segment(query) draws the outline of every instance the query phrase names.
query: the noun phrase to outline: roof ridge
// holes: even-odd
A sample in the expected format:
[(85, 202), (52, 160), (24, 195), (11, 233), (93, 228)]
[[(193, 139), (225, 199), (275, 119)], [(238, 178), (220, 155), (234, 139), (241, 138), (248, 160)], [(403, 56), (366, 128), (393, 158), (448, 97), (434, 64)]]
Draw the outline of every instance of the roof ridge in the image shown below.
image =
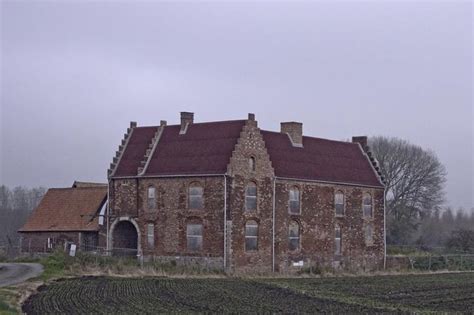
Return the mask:
[[(303, 135), (303, 138), (306, 138), (320, 140), (331, 142), (333, 142), (345, 144), (351, 144), (353, 145), (358, 143), (355, 143), (347, 141), (336, 140), (324, 138), (312, 136), (309, 136)], [(275, 134), (286, 135), (282, 133), (277, 131), (265, 130), (262, 129), (261, 131)]]
[(99, 189), (107, 189), (107, 184), (103, 185), (105, 186), (86, 187), (53, 187), (47, 189), (49, 190), (82, 190)]

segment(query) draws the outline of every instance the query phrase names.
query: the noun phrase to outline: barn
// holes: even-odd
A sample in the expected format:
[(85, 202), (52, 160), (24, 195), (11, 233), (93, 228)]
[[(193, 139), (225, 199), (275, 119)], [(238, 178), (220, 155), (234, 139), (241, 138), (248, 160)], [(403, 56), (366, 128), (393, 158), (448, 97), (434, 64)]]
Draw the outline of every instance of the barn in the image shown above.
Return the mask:
[(49, 189), (37, 207), (32, 213), (23, 227), (19, 230), (21, 251), (27, 253), (44, 253), (51, 252), (58, 248), (63, 249), (70, 244), (76, 244), (81, 251), (95, 250), (101, 246), (105, 248), (106, 244), (106, 228), (104, 224), (104, 220), (107, 197), (107, 184), (80, 182), (75, 181), (72, 187), (62, 188), (53, 188)]

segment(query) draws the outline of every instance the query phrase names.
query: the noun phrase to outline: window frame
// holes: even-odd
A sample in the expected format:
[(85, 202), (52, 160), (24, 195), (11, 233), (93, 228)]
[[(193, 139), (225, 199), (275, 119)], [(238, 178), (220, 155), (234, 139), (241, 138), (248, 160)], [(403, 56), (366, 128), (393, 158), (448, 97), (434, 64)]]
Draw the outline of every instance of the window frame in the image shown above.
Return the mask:
[[(249, 182), (248, 182), (245, 188), (245, 193), (244, 206), (245, 212), (256, 212), (258, 208), (258, 187), (256, 182), (252, 181), (251, 181)], [(250, 198), (254, 199), (255, 208), (249, 209), (248, 205), (249, 205), (248, 199)], [(251, 186), (254, 187), (255, 187), (255, 195), (250, 195), (248, 194), (248, 190)]]
[(336, 225), (335, 228), (334, 241), (334, 245), (335, 247), (334, 252), (336, 256), (341, 256), (342, 254), (342, 229), (340, 225)]
[[(369, 219), (373, 218), (374, 214), (373, 195), (367, 192), (364, 192), (362, 196), (362, 210), (363, 218), (365, 219)], [(369, 206), (365, 204), (366, 198), (367, 196), (370, 197), (370, 211), (370, 215), (366, 215), (366, 206)]]
[[(188, 199), (187, 197), (188, 205), (188, 209), (196, 210), (200, 210), (204, 209), (204, 188), (201, 184), (200, 182), (193, 182), (189, 184), (188, 189)], [(198, 207), (193, 207), (191, 206), (192, 202), (191, 200), (194, 198), (198, 199), (197, 198), (199, 197), (200, 199), (200, 206)], [(199, 195), (192, 195), (190, 190), (194, 188), (198, 188), (201, 190), (201, 194)]]
[[(334, 195), (334, 200), (335, 216), (338, 217), (342, 217), (345, 215), (346, 205), (346, 200), (344, 192), (340, 190), (337, 190)], [(338, 195), (342, 195), (342, 213), (338, 213), (337, 206), (340, 205), (341, 205), (341, 203), (337, 203), (337, 197)]]
[(255, 172), (256, 170), (256, 158), (254, 156), (250, 156), (249, 159), (249, 169), (251, 172)]
[[(146, 197), (147, 203), (147, 209), (150, 210), (157, 210), (157, 190), (155, 186), (153, 185), (148, 185), (147, 190), (147, 199)], [(150, 197), (150, 193), (151, 189), (153, 192), (153, 197)]]
[[(289, 214), (294, 215), (300, 215), (301, 213), (301, 189), (297, 186), (291, 186), (288, 192), (288, 210)], [(292, 205), (291, 207), (292, 201), (297, 201), (298, 203), (298, 211), (296, 212), (292, 212)], [(296, 190), (298, 198), (294, 200), (291, 199), (292, 195), (292, 191), (293, 191)]]
[(155, 225), (152, 223), (147, 223), (147, 244), (148, 248), (154, 249), (155, 247), (155, 231), (154, 233)]
[[(366, 224), (364, 228), (364, 237), (366, 245), (372, 245), (374, 242), (374, 226), (370, 223), (368, 224)], [(370, 238), (368, 238), (368, 231), (370, 231)]]
[[(187, 223), (186, 228), (186, 248), (188, 252), (201, 252), (203, 248), (203, 242), (204, 238), (203, 237), (204, 231), (204, 227), (202, 223)], [(190, 238), (193, 239), (200, 239), (200, 242), (197, 242), (200, 244), (198, 249), (197, 247), (196, 249), (190, 247)], [(190, 234), (189, 232), (190, 228), (189, 227), (192, 226), (199, 226), (200, 228), (200, 235), (194, 234)]]
[[(291, 220), (288, 226), (288, 249), (291, 251), (296, 251), (300, 250), (301, 246), (301, 227), (299, 223), (295, 220)], [(299, 236), (291, 236), (291, 232), (292, 224), (297, 227), (297, 235)], [(297, 240), (297, 244), (296, 248), (292, 248), (292, 240)]]
[[(245, 221), (244, 230), (244, 235), (245, 239), (244, 246), (244, 251), (247, 252), (256, 252), (258, 251), (258, 247), (259, 225), (257, 221), (252, 219)], [(255, 248), (248, 248), (247, 241), (249, 239), (255, 240)], [(256, 229), (256, 235), (248, 235), (248, 231), (247, 229), (248, 227), (252, 227)]]

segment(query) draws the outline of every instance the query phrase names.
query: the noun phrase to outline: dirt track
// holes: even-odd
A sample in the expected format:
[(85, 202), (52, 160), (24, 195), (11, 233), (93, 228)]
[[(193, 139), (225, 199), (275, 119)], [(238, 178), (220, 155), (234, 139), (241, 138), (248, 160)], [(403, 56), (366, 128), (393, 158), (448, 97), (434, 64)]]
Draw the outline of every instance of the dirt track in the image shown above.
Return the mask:
[(40, 275), (43, 271), (43, 267), (41, 264), (31, 263), (0, 263), (0, 287), (2, 287), (17, 284), (25, 281), (29, 279)]

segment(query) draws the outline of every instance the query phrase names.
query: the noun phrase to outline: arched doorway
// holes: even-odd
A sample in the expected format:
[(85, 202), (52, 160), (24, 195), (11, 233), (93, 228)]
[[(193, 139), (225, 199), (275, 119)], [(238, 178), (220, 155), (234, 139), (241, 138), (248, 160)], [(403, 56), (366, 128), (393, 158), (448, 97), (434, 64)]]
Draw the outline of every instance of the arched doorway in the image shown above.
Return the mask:
[(113, 248), (112, 248), (114, 256), (137, 256), (138, 248), (138, 234), (137, 230), (135, 226), (132, 222), (127, 220), (123, 220), (116, 223), (114, 226), (112, 234), (113, 244)]

